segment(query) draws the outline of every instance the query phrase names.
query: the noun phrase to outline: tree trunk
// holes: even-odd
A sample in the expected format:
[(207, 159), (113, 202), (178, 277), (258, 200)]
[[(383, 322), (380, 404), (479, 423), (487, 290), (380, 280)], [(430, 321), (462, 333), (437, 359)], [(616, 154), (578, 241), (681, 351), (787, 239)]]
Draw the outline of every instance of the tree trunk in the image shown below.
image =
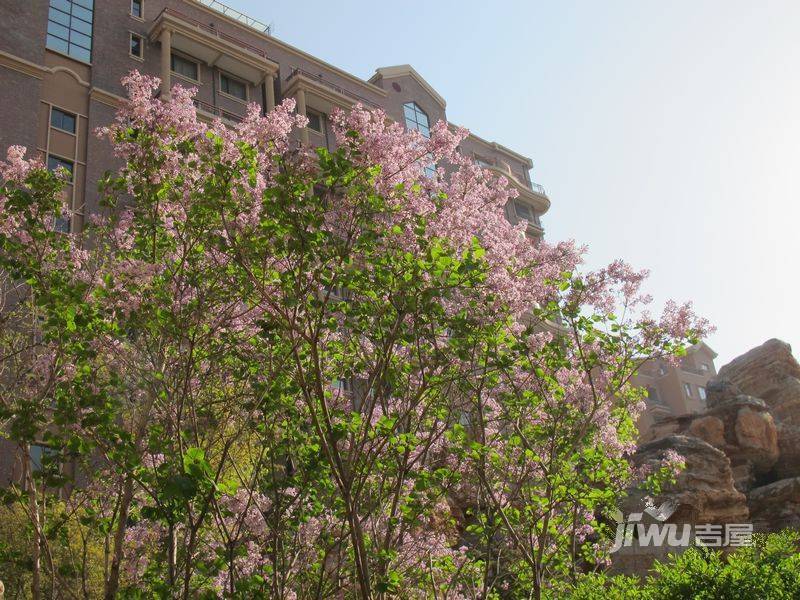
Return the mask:
[(33, 526), (33, 542), (31, 550), (32, 575), (31, 586), (31, 590), (32, 600), (41, 600), (41, 528), (36, 486), (33, 479), (31, 468), (30, 446), (25, 446), (25, 463), (23, 467), (24, 479), (27, 483), (29, 495), (29, 511)]
[(119, 577), (121, 565), (124, 555), (124, 540), (126, 532), (128, 515), (133, 496), (133, 479), (132, 475), (128, 475), (124, 481), (118, 517), (119, 521), (114, 535), (113, 556), (108, 578), (106, 582), (105, 596), (105, 600), (114, 600), (117, 594), (119, 585)]

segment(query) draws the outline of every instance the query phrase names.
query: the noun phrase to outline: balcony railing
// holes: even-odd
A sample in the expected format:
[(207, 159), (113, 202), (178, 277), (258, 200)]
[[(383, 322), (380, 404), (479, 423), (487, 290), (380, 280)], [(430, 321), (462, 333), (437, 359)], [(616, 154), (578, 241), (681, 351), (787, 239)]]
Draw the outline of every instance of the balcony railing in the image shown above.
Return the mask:
[(380, 108), (379, 105), (357, 94), (339, 86), (329, 81), (324, 79), (322, 74), (314, 74), (297, 67), (293, 67), (289, 79), (290, 79), (297, 75), (302, 75), (309, 79), (316, 81), (338, 93), (351, 98), (356, 101), (366, 105), (372, 108)]
[(239, 123), (243, 120), (243, 116), (225, 110), (206, 102), (197, 99), (193, 99), (193, 103), (198, 110), (202, 111), (235, 123)]
[(272, 27), (242, 13), (216, 0), (196, 0), (201, 4), (209, 8), (241, 23), (262, 33), (265, 33), (270, 36), (272, 32)]
[(547, 195), (545, 188), (541, 185), (537, 183), (531, 182), (530, 185), (531, 189), (535, 192), (541, 195), (546, 197)]
[(215, 27), (192, 18), (172, 8), (164, 8), (160, 14), (159, 18), (163, 15), (168, 15), (187, 23), (200, 30), (239, 47), (263, 58), (267, 60), (267, 55), (264, 50), (232, 35), (221, 32)]

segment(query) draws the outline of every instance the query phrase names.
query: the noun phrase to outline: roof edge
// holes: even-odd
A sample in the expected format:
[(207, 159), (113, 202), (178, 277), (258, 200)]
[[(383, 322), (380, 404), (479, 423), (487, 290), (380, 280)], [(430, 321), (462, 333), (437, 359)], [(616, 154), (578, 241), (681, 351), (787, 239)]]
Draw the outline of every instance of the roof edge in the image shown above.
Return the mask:
[(385, 90), (375, 85), (371, 82), (363, 79), (312, 55), (297, 48), (273, 35), (262, 32), (232, 18), (203, 4), (197, 0), (186, 0), (198, 9), (224, 20), (238, 27), (246, 29), (250, 34), (255, 35), (275, 44), (288, 52), (308, 60), (334, 72), (339, 75), (379, 95), (384, 97), (388, 95)]
[(409, 64), (400, 65), (377, 68), (375, 72), (369, 80), (369, 83), (373, 83), (379, 76), (386, 79), (404, 76), (409, 76), (415, 79), (434, 99), (443, 109), (446, 108), (446, 100)]
[[(524, 163), (528, 169), (533, 169), (533, 163), (531, 158), (516, 152), (496, 142), (487, 140), (477, 135), (470, 131), (469, 136), (472, 139), (494, 150), (516, 159)], [(448, 121), (448, 126), (451, 131), (454, 131), (460, 127), (459, 125)]]

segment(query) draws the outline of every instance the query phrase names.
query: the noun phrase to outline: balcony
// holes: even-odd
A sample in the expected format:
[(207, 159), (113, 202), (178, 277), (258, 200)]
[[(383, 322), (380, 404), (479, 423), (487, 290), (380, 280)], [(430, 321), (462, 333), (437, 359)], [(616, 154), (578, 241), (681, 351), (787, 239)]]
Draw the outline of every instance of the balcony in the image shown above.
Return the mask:
[(236, 36), (220, 31), (213, 24), (203, 23), (171, 8), (165, 8), (155, 19), (149, 33), (150, 42), (160, 41), (162, 45), (162, 53), (166, 54), (163, 46), (166, 42), (169, 46), (169, 52), (175, 49), (204, 62), (210, 66), (216, 67), (252, 83), (258, 85), (268, 76), (273, 76), (277, 73), (278, 65), (269, 59), (264, 50)]
[(496, 165), (488, 165), (486, 168), (500, 176), (505, 177), (519, 193), (519, 198), (528, 203), (534, 206), (538, 214), (544, 214), (549, 208), (551, 203), (544, 187), (539, 184), (533, 183), (529, 184), (523, 181), (513, 172), (508, 164), (501, 161)]
[(329, 115), (334, 106), (343, 109), (350, 109), (355, 104), (360, 103), (368, 108), (379, 108), (378, 104), (356, 93), (346, 89), (324, 78), (324, 74), (314, 74), (295, 66), (287, 79), (287, 87), (284, 93), (285, 97), (294, 97), (298, 90), (304, 90), (307, 106)]
[(527, 223), (528, 235), (539, 238), (543, 236), (544, 232), (539, 216), (533, 206), (526, 201), (518, 197), (511, 202), (512, 213), (516, 218), (516, 222), (523, 222)]
[(206, 120), (210, 121), (218, 117), (229, 124), (239, 124), (243, 119), (243, 115), (237, 114), (226, 110), (195, 98), (193, 102), (200, 118), (205, 117)]

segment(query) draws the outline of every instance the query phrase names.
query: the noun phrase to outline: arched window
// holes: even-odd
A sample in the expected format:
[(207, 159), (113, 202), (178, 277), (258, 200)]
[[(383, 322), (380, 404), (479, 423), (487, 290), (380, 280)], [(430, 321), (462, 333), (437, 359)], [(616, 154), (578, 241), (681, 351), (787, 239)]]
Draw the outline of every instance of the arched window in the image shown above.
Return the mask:
[(428, 115), (414, 102), (411, 102), (403, 104), (406, 128), (409, 130), (415, 129), (428, 139), (430, 136), (430, 127)]
[[(407, 130), (418, 130), (425, 138), (430, 138), (430, 127), (428, 115), (414, 102), (410, 102), (403, 105), (406, 126)], [(437, 171), (434, 163), (425, 165), (424, 170), (425, 174), (429, 177), (433, 177)]]

